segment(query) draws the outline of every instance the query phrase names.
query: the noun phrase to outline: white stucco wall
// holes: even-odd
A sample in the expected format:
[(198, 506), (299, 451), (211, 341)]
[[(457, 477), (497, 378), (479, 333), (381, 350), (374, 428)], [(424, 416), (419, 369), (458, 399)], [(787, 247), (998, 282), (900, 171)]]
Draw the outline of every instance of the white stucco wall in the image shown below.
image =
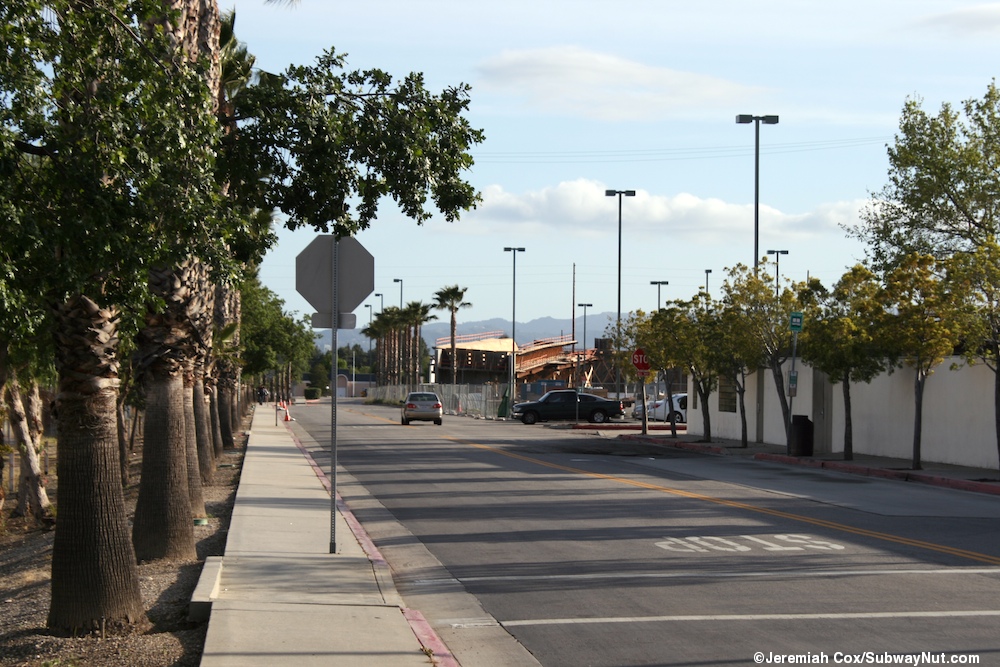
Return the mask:
[[(961, 365), (961, 358), (954, 357), (947, 360), (927, 379), (924, 391), (921, 460), (993, 469), (999, 468), (993, 402), (994, 374), (983, 365), (970, 367)], [(912, 458), (915, 404), (914, 393), (914, 370), (905, 367), (890, 374), (881, 375), (870, 384), (851, 384), (854, 452), (905, 459)], [(764, 443), (786, 444), (784, 426), (772, 375), (769, 370), (764, 370)], [(798, 393), (792, 404), (792, 415), (805, 415), (817, 423), (813, 410), (813, 374), (809, 367), (797, 359), (795, 368), (799, 372)], [(719, 413), (718, 394), (714, 392), (709, 401), (713, 438), (740, 439), (740, 413)], [(831, 449), (835, 454), (843, 451), (844, 427), (844, 404), (842, 386), (832, 385)], [(750, 375), (746, 395), (746, 404), (749, 440), (754, 442), (756, 433), (757, 380)], [(703, 421), (700, 409), (688, 411), (688, 431), (693, 434), (704, 434)], [(952, 364), (961, 366), (958, 370), (951, 370)]]

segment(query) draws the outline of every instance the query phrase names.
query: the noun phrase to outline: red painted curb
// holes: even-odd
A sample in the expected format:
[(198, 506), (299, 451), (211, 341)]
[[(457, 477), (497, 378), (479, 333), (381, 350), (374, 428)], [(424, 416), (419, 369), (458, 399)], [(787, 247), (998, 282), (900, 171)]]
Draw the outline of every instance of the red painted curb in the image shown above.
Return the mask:
[(442, 667), (461, 667), (459, 662), (455, 659), (450, 650), (438, 636), (421, 612), (408, 608), (401, 608), (402, 612), (415, 635), (426, 650), (434, 665)]

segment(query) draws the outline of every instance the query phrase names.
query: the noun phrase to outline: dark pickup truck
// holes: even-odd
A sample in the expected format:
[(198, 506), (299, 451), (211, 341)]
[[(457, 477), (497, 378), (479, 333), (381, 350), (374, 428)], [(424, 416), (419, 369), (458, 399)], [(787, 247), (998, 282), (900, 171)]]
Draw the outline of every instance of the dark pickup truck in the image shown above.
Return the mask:
[(539, 421), (585, 419), (592, 423), (605, 423), (611, 418), (624, 416), (624, 408), (620, 400), (610, 400), (591, 394), (579, 393), (572, 389), (549, 391), (536, 401), (513, 405), (513, 416), (520, 419), (525, 424), (533, 424)]

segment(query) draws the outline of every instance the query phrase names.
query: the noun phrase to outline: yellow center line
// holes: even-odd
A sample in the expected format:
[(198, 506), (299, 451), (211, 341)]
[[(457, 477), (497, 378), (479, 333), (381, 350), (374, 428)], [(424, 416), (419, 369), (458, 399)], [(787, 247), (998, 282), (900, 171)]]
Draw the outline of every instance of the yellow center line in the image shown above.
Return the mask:
[(728, 507), (795, 521), (833, 530), (947, 554), (979, 562), (1000, 565), (1000, 557), (934, 543), (851, 526), (839, 523), (757, 506), (749, 504), (617, 476), (589, 471), (518, 454), (491, 446), (451, 437), (445, 435), (446, 439), (511, 458), (570, 473), (701, 501), (708, 502)]

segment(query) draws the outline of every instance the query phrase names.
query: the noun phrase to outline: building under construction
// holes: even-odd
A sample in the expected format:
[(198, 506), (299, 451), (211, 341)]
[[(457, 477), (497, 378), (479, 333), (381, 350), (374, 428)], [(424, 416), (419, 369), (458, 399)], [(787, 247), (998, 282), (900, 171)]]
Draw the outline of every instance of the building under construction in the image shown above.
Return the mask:
[(515, 354), (515, 377), (518, 385), (533, 385), (537, 384), (586, 388), (605, 387), (614, 382), (611, 348), (604, 339), (597, 339), (597, 348), (577, 349), (574, 336), (562, 336), (537, 340), (520, 347), (501, 331), (455, 336), (455, 361), (452, 360), (450, 337), (438, 338), (435, 343), (435, 378), (438, 383), (478, 384), (503, 384), (509, 381), (511, 353)]

